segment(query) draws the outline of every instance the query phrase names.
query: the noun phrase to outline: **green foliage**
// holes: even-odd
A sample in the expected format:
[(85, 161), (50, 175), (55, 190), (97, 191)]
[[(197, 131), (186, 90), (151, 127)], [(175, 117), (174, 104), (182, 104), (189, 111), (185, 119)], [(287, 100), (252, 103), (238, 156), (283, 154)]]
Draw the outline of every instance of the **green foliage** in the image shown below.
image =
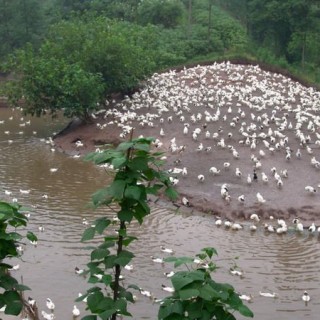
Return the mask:
[[(95, 206), (117, 204), (118, 209), (117, 216), (118, 224), (117, 236), (110, 232), (109, 227), (116, 223), (106, 217), (99, 218), (83, 234), (82, 241), (92, 240), (96, 234), (103, 235), (103, 242), (91, 251), (91, 261), (87, 264), (89, 277), (88, 283), (100, 284), (89, 289), (78, 301), (88, 297), (88, 308), (92, 314), (84, 318), (88, 320), (100, 318), (116, 320), (117, 315), (132, 316), (127, 310), (128, 302), (134, 302), (130, 289), (140, 290), (139, 286), (133, 285), (123, 286), (120, 281), (121, 270), (130, 263), (135, 254), (125, 249), (135, 238), (127, 234), (127, 228), (131, 221), (135, 220), (142, 224), (144, 217), (151, 212), (147, 202), (147, 194), (157, 194), (162, 188), (169, 199), (175, 199), (178, 195), (172, 187), (168, 175), (160, 169), (161, 162), (158, 158), (163, 154), (150, 151), (153, 138), (140, 138), (119, 144), (117, 148), (88, 154), (86, 159), (99, 165), (106, 163), (114, 167), (115, 175), (113, 182), (107, 187), (97, 191), (93, 196), (93, 202)], [(232, 312), (237, 311), (244, 316), (253, 317), (252, 312), (242, 302), (232, 286), (228, 284), (214, 282), (210, 274), (217, 269), (213, 259), (217, 252), (214, 248), (206, 247), (197, 256), (197, 260), (187, 257), (169, 257), (164, 260), (168, 262), (174, 262), (175, 268), (186, 264), (188, 271), (179, 271), (174, 274), (171, 279), (174, 290), (172, 296), (165, 298), (162, 302), (159, 310), (158, 319), (168, 320), (173, 319), (235, 319)], [(191, 268), (187, 265), (197, 263), (197, 268)], [(101, 289), (101, 285), (105, 286), (106, 290)]]
[[(6, 305), (5, 314), (15, 315), (19, 315), (23, 308), (24, 302), (19, 292), (29, 290), (28, 287), (21, 284), (10, 274), (9, 270), (12, 266), (9, 264), (4, 262), (4, 259), (21, 256), (17, 248), (23, 238), (21, 234), (15, 231), (19, 228), (27, 226), (27, 219), (25, 215), (19, 211), (22, 206), (9, 204), (0, 200), (0, 286), (3, 290), (0, 294), (0, 308)], [(36, 237), (32, 232), (28, 232), (26, 236), (30, 241), (34, 241), (38, 239)]]
[(12, 52), (14, 49), (23, 47), (26, 43), (31, 42), (36, 45), (38, 45), (46, 29), (47, 25), (45, 19), (44, 5), (43, 1), (37, 0), (0, 0), (0, 56), (4, 56)]
[(92, 161), (96, 164), (111, 164), (115, 170), (115, 176), (113, 182), (108, 186), (96, 192), (93, 196), (93, 203), (96, 207), (111, 204), (117, 204), (118, 208), (116, 223), (119, 227), (116, 236), (109, 226), (116, 224), (105, 216), (96, 220), (93, 226), (86, 229), (82, 237), (82, 241), (92, 240), (96, 234), (103, 235), (103, 242), (91, 251), (91, 261), (87, 264), (89, 276), (88, 283), (105, 285), (106, 291), (97, 286), (92, 287), (82, 299), (88, 296), (88, 308), (93, 315), (86, 319), (93, 319), (97, 316), (102, 319), (116, 319), (116, 315), (123, 315), (130, 316), (127, 307), (128, 302), (133, 302), (133, 296), (129, 289), (138, 287), (132, 285), (125, 288), (120, 281), (121, 270), (132, 260), (134, 254), (124, 248), (137, 238), (128, 235), (127, 228), (131, 221), (135, 220), (142, 224), (144, 217), (150, 213), (148, 202), (148, 194), (156, 194), (163, 188), (168, 198), (175, 199), (177, 194), (172, 187), (168, 175), (159, 169), (161, 153), (153, 153), (150, 148), (154, 138), (141, 138), (122, 143), (115, 149), (108, 149), (99, 153), (89, 153), (85, 160)]
[[(162, 300), (157, 318), (163, 320), (176, 319), (200, 319), (204, 320), (216, 319), (220, 320), (235, 319), (233, 314), (236, 310), (242, 315), (246, 317), (253, 317), (253, 313), (249, 308), (245, 306), (232, 286), (228, 284), (215, 282), (211, 277), (211, 273), (216, 269), (216, 265), (211, 258), (218, 253), (213, 247), (203, 248), (201, 253), (197, 255), (197, 260), (186, 257), (174, 258), (176, 257), (169, 257), (164, 260), (167, 262), (174, 262), (174, 267), (178, 267), (185, 264), (188, 267), (187, 271), (177, 271), (171, 278), (171, 280), (174, 291), (172, 295)], [(195, 262), (198, 264), (195, 268), (187, 265)]]
[(90, 3), (90, 11), (96, 12), (101, 15), (102, 14), (109, 18), (129, 21), (134, 22), (136, 18), (136, 13), (138, 5), (141, 0), (92, 0)]
[(70, 117), (76, 116), (87, 121), (89, 117), (89, 113), (97, 109), (97, 103), (101, 98), (104, 89), (101, 76), (98, 74), (91, 73), (81, 68), (79, 64), (69, 64), (64, 59), (46, 56), (37, 56), (35, 52), (30, 47), (25, 50), (16, 53), (8, 67), (12, 71), (14, 70), (18, 78), (8, 83), (7, 88), (7, 95), (11, 104), (17, 107), (22, 101), (25, 113), (39, 116), (48, 112), (53, 115), (62, 109), (65, 116)]
[(179, 0), (145, 0), (139, 3), (137, 14), (137, 21), (139, 24), (146, 25), (149, 23), (156, 25), (160, 25), (166, 28), (171, 28), (175, 27), (183, 21), (186, 15), (186, 11), (181, 1)]
[(89, 15), (80, 19), (76, 18), (71, 21), (66, 21), (59, 23), (52, 28), (48, 36), (46, 44), (42, 47), (42, 54), (46, 57), (54, 57), (60, 59), (66, 59), (69, 64), (79, 63), (83, 69), (94, 74), (98, 73), (101, 74), (104, 81), (106, 94), (121, 91), (127, 91), (138, 85), (138, 83), (153, 71), (155, 67), (153, 56), (155, 54), (144, 44), (150, 37), (145, 29), (122, 22), (113, 22), (102, 17), (94, 17)]

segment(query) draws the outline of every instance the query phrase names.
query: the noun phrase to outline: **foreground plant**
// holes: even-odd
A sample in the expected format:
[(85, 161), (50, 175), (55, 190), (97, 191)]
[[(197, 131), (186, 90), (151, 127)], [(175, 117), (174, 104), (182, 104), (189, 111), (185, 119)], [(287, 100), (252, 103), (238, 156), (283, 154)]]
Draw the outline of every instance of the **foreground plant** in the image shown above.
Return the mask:
[[(164, 190), (165, 195), (171, 199), (175, 199), (178, 195), (171, 185), (168, 174), (160, 169), (163, 163), (160, 159), (162, 153), (150, 151), (154, 138), (141, 138), (122, 143), (115, 149), (109, 149), (99, 153), (91, 153), (85, 158), (99, 165), (108, 163), (116, 171), (113, 182), (108, 186), (96, 192), (92, 199), (95, 206), (106, 206), (113, 210), (115, 205), (117, 206), (117, 218), (112, 220), (107, 217), (103, 217), (96, 220), (94, 225), (85, 230), (81, 241), (92, 240), (96, 234), (103, 235), (102, 242), (91, 251), (91, 261), (87, 264), (89, 276), (89, 283), (100, 284), (88, 290), (86, 294), (77, 300), (82, 300), (87, 296), (87, 305), (92, 314), (84, 317), (83, 320), (94, 320), (98, 318), (105, 320), (109, 319), (115, 320), (117, 315), (132, 316), (127, 310), (127, 302), (134, 302), (132, 293), (128, 289), (139, 289), (133, 285), (126, 288), (121, 284), (121, 271), (133, 258), (134, 254), (125, 248), (136, 238), (127, 234), (127, 226), (135, 219), (142, 225), (144, 217), (150, 213), (150, 208), (148, 204), (148, 195), (157, 195), (160, 190)], [(114, 232), (114, 220), (119, 228)], [(105, 286), (107, 290), (101, 289), (101, 284)], [(107, 228), (112, 225), (112, 228)]]
[[(252, 311), (246, 306), (245, 306), (232, 286), (228, 284), (215, 282), (211, 277), (211, 273), (216, 270), (217, 266), (212, 260), (213, 255), (218, 254), (214, 248), (204, 248), (200, 254), (198, 254), (196, 259), (187, 257), (169, 257), (164, 260), (167, 262), (174, 262), (174, 268), (183, 265), (187, 266), (187, 271), (177, 271), (171, 278), (171, 280), (174, 291), (172, 295), (162, 300), (158, 315), (158, 319), (165, 320), (179, 320), (186, 319), (209, 320), (213, 319), (220, 320), (235, 320), (234, 312), (237, 311), (244, 316), (249, 317), (253, 317)], [(193, 268), (189, 266), (196, 263), (197, 267)]]
[[(23, 292), (30, 289), (26, 286), (18, 282), (10, 273), (11, 265), (3, 260), (21, 256), (21, 251), (19, 248), (24, 237), (24, 236), (16, 231), (19, 227), (26, 227), (28, 219), (21, 211), (24, 209), (19, 205), (15, 205), (0, 201), (0, 286), (2, 289), (0, 295), (0, 308), (5, 308), (3, 313), (10, 315), (19, 315), (22, 311), (25, 312), (34, 319), (38, 319), (36, 314), (36, 310), (31, 310), (23, 297)], [(37, 241), (36, 236), (31, 232), (27, 232), (26, 238), (31, 241)]]

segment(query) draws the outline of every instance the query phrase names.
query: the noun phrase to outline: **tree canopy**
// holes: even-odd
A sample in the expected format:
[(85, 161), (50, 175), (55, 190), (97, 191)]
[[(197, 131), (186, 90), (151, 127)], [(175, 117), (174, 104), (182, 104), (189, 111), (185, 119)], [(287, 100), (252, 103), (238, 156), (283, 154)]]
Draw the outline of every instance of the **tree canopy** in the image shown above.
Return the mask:
[[(230, 55), (249, 55), (270, 63), (307, 67), (315, 72), (320, 63), (318, 33), (320, 12), (318, 0), (238, 0), (200, 0), (196, 1), (186, 0), (94, 0), (90, 1), (78, 0), (73, 1), (65, 0), (46, 1), (32, 0), (0, 0), (0, 54), (2, 61), (10, 61), (6, 68), (10, 72), (14, 72), (17, 76), (9, 91), (10, 101), (15, 102), (24, 100), (26, 112), (39, 115), (44, 112), (64, 109), (65, 115), (86, 118), (88, 113), (95, 110), (105, 97), (115, 92), (129, 93), (153, 72), (192, 61), (223, 57)], [(73, 87), (68, 87), (70, 80), (74, 82)], [(26, 47), (27, 42), (32, 46), (32, 50)], [(59, 99), (53, 99), (52, 93), (57, 95)], [(59, 88), (58, 84), (65, 84), (63, 89)], [(12, 58), (8, 59), (8, 53), (13, 54)], [(35, 97), (37, 92), (41, 98)], [(21, 49), (15, 54), (15, 49)]]

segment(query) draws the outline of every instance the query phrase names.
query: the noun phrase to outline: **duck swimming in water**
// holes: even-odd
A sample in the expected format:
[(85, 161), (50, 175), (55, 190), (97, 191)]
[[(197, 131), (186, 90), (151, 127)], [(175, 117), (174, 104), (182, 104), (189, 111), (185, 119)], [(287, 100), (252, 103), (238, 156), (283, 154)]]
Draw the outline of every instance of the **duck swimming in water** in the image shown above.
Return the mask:
[(309, 232), (313, 233), (317, 230), (316, 229), (315, 223), (312, 223), (312, 224), (308, 229)]
[(167, 248), (163, 246), (160, 247), (160, 248), (162, 252), (169, 253), (169, 254), (173, 254), (174, 252), (175, 251), (169, 248)]
[(175, 291), (173, 287), (169, 287), (169, 286), (162, 285), (162, 290), (172, 293)]
[(251, 295), (250, 295), (243, 294), (239, 295), (239, 298), (244, 301), (251, 302), (253, 298), (253, 296)]
[(259, 295), (261, 296), (271, 298), (276, 298), (277, 296), (277, 294), (273, 292), (274, 293), (262, 292), (260, 290)]
[(50, 298), (47, 298), (46, 301), (46, 305), (48, 309), (52, 312), (53, 312), (55, 308), (55, 304), (53, 302)]
[(311, 299), (311, 298), (307, 291), (304, 291), (303, 295), (302, 296), (302, 301), (305, 301), (303, 302), (308, 303)]
[(80, 315), (80, 311), (75, 304), (73, 307), (72, 313), (74, 318), (76, 318)]
[(151, 257), (152, 261), (156, 263), (164, 263), (164, 260), (161, 258), (156, 258), (152, 256)]

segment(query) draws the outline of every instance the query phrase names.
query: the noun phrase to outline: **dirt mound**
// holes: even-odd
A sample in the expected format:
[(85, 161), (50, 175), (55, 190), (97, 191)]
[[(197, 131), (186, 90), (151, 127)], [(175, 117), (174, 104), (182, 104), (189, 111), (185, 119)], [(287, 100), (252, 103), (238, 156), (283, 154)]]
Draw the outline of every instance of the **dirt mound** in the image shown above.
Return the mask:
[[(154, 75), (145, 83), (145, 87), (130, 98), (126, 96), (121, 102), (111, 101), (107, 103), (107, 111), (96, 115), (94, 123), (80, 126), (64, 135), (59, 135), (55, 140), (56, 145), (70, 153), (84, 153), (104, 142), (116, 144), (126, 139), (132, 127), (136, 135), (152, 136), (158, 139), (154, 147), (167, 152), (167, 169), (171, 169), (177, 189), (182, 196), (187, 196), (192, 206), (197, 209), (232, 219), (247, 218), (255, 212), (266, 218), (270, 216), (292, 219), (297, 216), (304, 220), (320, 222), (319, 188), (320, 158), (319, 109), (320, 93), (311, 87), (308, 88), (280, 74), (264, 71), (259, 66), (247, 65), (240, 65), (224, 62), (206, 66), (199, 66)], [(221, 187), (227, 183), (228, 196), (221, 196)], [(84, 144), (84, 149), (76, 148), (74, 142), (80, 139)], [(304, 190), (306, 186), (314, 187), (315, 193)], [(258, 201), (257, 193), (261, 194), (265, 202)], [(204, 181), (199, 181), (199, 175), (203, 175)], [(253, 179), (255, 171), (258, 180)]]

